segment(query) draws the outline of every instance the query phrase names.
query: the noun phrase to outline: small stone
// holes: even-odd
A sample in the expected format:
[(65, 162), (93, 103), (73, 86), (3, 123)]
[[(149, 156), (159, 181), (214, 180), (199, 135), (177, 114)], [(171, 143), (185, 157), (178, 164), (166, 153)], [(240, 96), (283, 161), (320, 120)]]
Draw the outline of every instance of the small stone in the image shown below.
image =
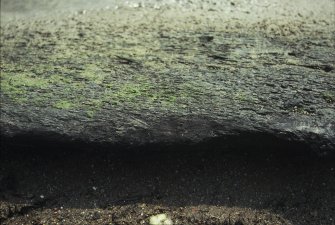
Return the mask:
[(173, 225), (173, 224), (172, 220), (168, 218), (166, 214), (159, 214), (157, 215), (151, 216), (149, 221), (150, 225)]

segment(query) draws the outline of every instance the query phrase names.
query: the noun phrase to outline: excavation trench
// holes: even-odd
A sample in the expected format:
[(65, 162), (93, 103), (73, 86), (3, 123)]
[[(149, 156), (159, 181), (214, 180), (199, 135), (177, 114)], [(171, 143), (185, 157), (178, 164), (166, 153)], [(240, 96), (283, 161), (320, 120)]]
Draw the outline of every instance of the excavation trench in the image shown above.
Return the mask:
[(165, 213), (177, 224), (191, 223), (196, 224), (255, 224), (256, 222), (274, 224), (307, 224), (311, 221), (324, 221), (324, 224), (330, 224), (334, 208), (334, 160), (329, 157), (319, 157), (311, 150), (301, 143), (288, 142), (263, 134), (245, 134), (238, 137), (229, 137), (209, 140), (196, 144), (185, 143), (141, 146), (113, 146), (105, 144), (74, 142), (58, 142), (54, 139), (26, 136), (3, 139), (0, 163), (0, 219), (3, 224), (22, 223), (33, 221), (50, 224), (61, 221), (74, 224), (82, 222), (100, 224), (111, 222), (115, 224), (127, 224), (148, 223), (150, 216)]

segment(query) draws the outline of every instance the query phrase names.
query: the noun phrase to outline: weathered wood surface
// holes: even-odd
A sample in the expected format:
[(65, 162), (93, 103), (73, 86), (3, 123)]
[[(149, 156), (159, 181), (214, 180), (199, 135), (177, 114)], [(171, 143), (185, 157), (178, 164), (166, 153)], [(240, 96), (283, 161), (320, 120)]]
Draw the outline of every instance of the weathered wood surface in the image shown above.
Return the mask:
[(328, 21), (311, 23), (302, 21), (282, 23), (271, 21), (246, 24), (235, 20), (222, 21), (218, 13), (212, 12), (211, 17), (194, 17), (180, 13), (167, 12), (163, 15), (156, 11), (135, 9), (122, 12), (94, 12), (57, 19), (52, 18), (10, 22), (1, 27), (1, 135), (7, 137), (20, 135), (54, 136), (68, 140), (82, 140), (102, 143), (136, 145), (159, 143), (197, 142), (208, 139), (249, 133), (273, 135), (284, 139), (304, 142), (320, 152), (333, 151), (335, 147), (335, 111), (334, 26)]

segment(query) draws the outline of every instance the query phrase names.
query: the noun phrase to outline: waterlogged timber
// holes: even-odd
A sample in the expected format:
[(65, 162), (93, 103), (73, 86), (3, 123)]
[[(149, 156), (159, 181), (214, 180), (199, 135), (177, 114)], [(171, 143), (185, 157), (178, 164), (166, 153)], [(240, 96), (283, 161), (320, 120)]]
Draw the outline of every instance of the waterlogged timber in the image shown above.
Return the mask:
[(318, 21), (308, 25), (302, 21), (271, 21), (267, 20), (235, 21), (220, 17), (220, 11), (207, 14), (178, 12), (166, 10), (161, 14), (156, 9), (129, 9), (94, 11), (64, 17), (31, 19), (8, 22), (1, 27), (1, 117), (2, 135), (8, 136), (50, 133), (69, 138), (115, 144), (139, 144), (173, 142), (197, 142), (210, 138), (249, 132), (267, 133), (282, 138), (304, 142), (321, 152), (335, 148), (335, 114), (334, 101), (335, 91), (334, 60), (334, 28), (331, 24), (320, 26)]

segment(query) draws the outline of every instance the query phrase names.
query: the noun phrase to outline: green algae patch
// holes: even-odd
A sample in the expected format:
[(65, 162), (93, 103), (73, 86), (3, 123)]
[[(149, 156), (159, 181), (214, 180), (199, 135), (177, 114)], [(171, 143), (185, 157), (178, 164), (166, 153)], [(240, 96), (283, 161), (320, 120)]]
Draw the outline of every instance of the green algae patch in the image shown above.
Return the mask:
[(86, 66), (84, 71), (80, 73), (79, 77), (80, 77), (87, 80), (87, 81), (96, 83), (97, 84), (102, 84), (103, 81), (106, 75), (101, 69), (101, 68), (96, 65), (92, 64)]
[(2, 82), (1, 83), (3, 89), (4, 87), (4, 91), (9, 90), (5, 88), (7, 87), (18, 88), (24, 89), (31, 88), (38, 88), (42, 89), (44, 88), (48, 88), (49, 85), (47, 80), (36, 76), (35, 74), (27, 72), (17, 73), (11, 73), (1, 72), (1, 78)]
[(40, 92), (47, 89), (49, 87), (49, 83), (45, 79), (37, 77), (32, 73), (26, 72), (17, 73), (7, 72), (1, 71), (1, 92), (6, 95), (10, 97), (13, 100), (19, 103), (23, 103), (27, 101), (28, 101), (28, 96), (27, 96), (29, 92)]
[(21, 96), (19, 95), (24, 95), (26, 93), (23, 89), (13, 85), (12, 84), (10, 80), (5, 78), (2, 75), (1, 78), (1, 92), (4, 94), (6, 94), (12, 97)]
[(71, 102), (64, 100), (62, 101), (56, 102), (53, 106), (56, 108), (61, 109), (70, 110), (68, 109), (74, 108), (74, 104)]
[(135, 75), (134, 80), (122, 81), (116, 81), (109, 83), (101, 97), (101, 101), (114, 105), (121, 105), (126, 104), (133, 107), (142, 108), (146, 105), (149, 104), (157, 98), (159, 94), (153, 83), (148, 79), (145, 78), (141, 75)]
[(141, 96), (147, 98), (150, 94), (150, 93), (152, 86), (149, 82), (138, 82), (140, 83), (132, 82), (128, 82), (126, 83), (121, 85), (118, 90), (114, 93), (113, 92), (113, 96), (116, 100), (120, 100), (131, 101)]

